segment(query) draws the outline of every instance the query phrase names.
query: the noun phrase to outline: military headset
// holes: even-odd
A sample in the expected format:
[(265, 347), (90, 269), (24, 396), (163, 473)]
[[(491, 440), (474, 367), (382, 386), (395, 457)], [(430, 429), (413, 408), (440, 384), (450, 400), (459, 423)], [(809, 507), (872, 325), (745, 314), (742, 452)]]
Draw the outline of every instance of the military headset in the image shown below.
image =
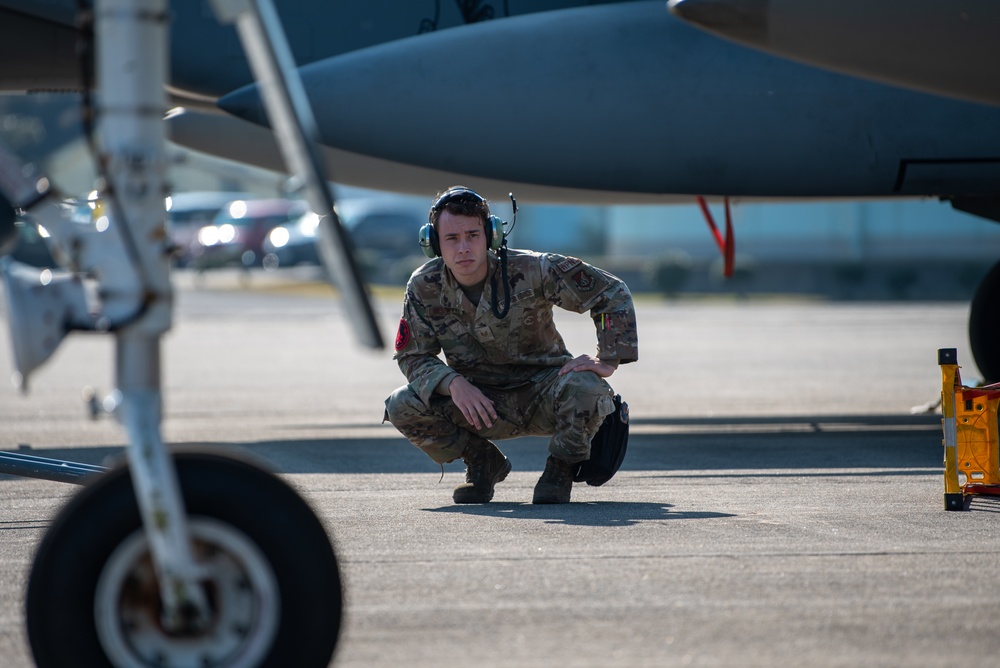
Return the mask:
[[(446, 205), (453, 202), (465, 200), (473, 204), (482, 204), (489, 212), (489, 206), (485, 199), (473, 190), (463, 186), (455, 186), (442, 193), (431, 207), (428, 217), (428, 222), (420, 228), (418, 240), (423, 253), (430, 259), (441, 256), (439, 237), (436, 227), (433, 222), (436, 215), (443, 210)], [(504, 244), (505, 239), (504, 222), (498, 217), (487, 213), (484, 229), (488, 248), (495, 252), (499, 251)]]
[[(473, 204), (482, 204), (489, 213), (488, 203), (483, 197), (471, 189), (463, 186), (454, 186), (440, 195), (430, 209), (427, 223), (420, 228), (418, 240), (421, 248), (426, 256), (432, 259), (441, 255), (438, 233), (433, 222), (436, 215), (449, 203), (464, 199)], [(498, 304), (498, 292), (495, 273), (491, 278), (492, 296), (491, 308), (494, 314), (499, 320), (505, 318), (510, 308), (510, 285), (507, 272), (507, 253), (505, 225), (500, 218), (488, 213), (484, 225), (488, 249), (498, 253), (499, 257), (505, 298), (502, 310)], [(509, 229), (513, 230), (518, 210), (515, 197), (510, 192), (509, 196), (512, 204), (512, 221)]]

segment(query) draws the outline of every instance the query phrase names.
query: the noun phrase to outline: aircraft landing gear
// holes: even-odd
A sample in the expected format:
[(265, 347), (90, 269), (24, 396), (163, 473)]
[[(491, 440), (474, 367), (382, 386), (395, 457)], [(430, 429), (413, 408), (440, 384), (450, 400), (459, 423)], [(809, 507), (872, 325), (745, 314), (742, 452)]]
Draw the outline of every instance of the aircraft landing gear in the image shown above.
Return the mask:
[(61, 510), (40, 545), (31, 571), (26, 597), (28, 637), (36, 663), (41, 668), (61, 666), (273, 666), (324, 667), (329, 665), (337, 642), (342, 612), (342, 591), (336, 557), (323, 526), (303, 499), (285, 482), (246, 459), (202, 451), (186, 451), (173, 456), (188, 517), (192, 547), (210, 612), (208, 620), (186, 619), (179, 629), (165, 624), (156, 576), (127, 464), (96, 478)]
[(971, 303), (969, 326), (969, 336), (972, 353), (978, 368), (986, 383), (1000, 382), (1000, 347), (997, 340), (997, 334), (1000, 330), (1000, 261), (987, 272), (981, 281)]
[[(164, 126), (168, 8), (166, 0), (98, 0), (79, 33), (98, 39), (95, 58), (100, 104), (91, 107), (87, 77), (83, 82), (87, 113), (98, 120), (90, 137), (110, 205), (103, 230), (79, 225), (63, 215), (50, 184), (0, 149), (0, 188), (21, 208), (43, 209), (51, 236), (72, 260), (72, 270), (56, 282), (23, 276), (5, 264), (4, 273), (16, 317), (11, 317), (16, 367), (24, 389), (28, 374), (48, 359), (71, 328), (114, 334), (117, 401), (113, 410), (129, 437), (128, 463), (95, 478), (58, 513), (36, 552), (25, 598), (28, 638), (37, 665), (44, 668), (68, 666), (169, 667), (189, 666), (322, 668), (329, 664), (338, 640), (343, 597), (336, 559), (323, 525), (289, 484), (243, 458), (204, 452), (167, 453), (161, 437), (161, 338), (172, 326), (173, 289), (169, 277), (170, 252), (165, 244), (163, 198), (168, 189)], [(276, 11), (269, 0), (220, 0), (214, 5), (247, 43), (253, 70), (263, 73), (265, 103), (278, 118), (280, 143), (326, 230), (323, 257), (337, 269), (337, 280), (364, 343), (380, 349), (382, 343), (374, 313), (350, 249), (349, 237), (337, 219), (328, 181), (310, 141), (316, 128)], [(66, 466), (23, 454), (7, 467), (72, 481), (98, 472), (81, 465)], [(6, 237), (8, 209), (0, 201), (0, 237)]]

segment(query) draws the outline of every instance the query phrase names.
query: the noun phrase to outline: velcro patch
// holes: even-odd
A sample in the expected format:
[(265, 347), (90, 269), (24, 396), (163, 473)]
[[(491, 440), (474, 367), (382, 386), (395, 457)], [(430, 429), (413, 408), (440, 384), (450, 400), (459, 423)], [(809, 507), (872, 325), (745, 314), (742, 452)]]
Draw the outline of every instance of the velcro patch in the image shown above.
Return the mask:
[(475, 330), (477, 337), (480, 341), (486, 342), (493, 341), (495, 337), (489, 326), (484, 323), (481, 323), (476, 326)]
[(521, 301), (533, 297), (535, 293), (533, 289), (529, 288), (529, 289), (516, 293), (511, 299), (511, 304), (516, 304)]
[(596, 284), (596, 279), (594, 275), (583, 269), (581, 269), (571, 276), (573, 281), (581, 292), (588, 292), (594, 288)]
[(401, 318), (395, 341), (395, 350), (399, 351), (407, 346), (411, 339), (411, 333), (409, 325), (404, 318)]
[(565, 273), (582, 263), (580, 259), (573, 257), (566, 257), (555, 265), (560, 272)]

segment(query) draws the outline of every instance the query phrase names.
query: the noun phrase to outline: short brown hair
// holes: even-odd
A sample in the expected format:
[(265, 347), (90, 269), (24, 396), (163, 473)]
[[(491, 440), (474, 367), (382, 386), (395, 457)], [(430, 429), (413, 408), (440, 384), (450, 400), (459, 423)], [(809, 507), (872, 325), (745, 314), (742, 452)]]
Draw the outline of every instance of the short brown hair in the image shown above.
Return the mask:
[(447, 211), (455, 215), (478, 217), (486, 225), (490, 216), (490, 210), (487, 200), (473, 190), (461, 185), (450, 188), (438, 194), (429, 211), (429, 222), (436, 228), (441, 212)]

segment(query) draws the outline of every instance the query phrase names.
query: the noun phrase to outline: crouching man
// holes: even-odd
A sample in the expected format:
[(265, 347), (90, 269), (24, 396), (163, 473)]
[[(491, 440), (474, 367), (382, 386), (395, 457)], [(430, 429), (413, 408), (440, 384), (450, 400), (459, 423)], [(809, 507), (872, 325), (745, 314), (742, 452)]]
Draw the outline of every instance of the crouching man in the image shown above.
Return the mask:
[[(551, 435), (545, 470), (534, 489), (533, 503), (569, 503), (575, 464), (589, 458), (590, 443), (606, 415), (614, 411), (614, 392), (606, 380), (622, 364), (638, 360), (635, 310), (629, 289), (619, 278), (570, 256), (505, 249), (502, 223), (491, 215), (486, 200), (470, 189), (456, 186), (442, 193), (433, 204), (419, 240), (432, 260), (412, 273), (406, 291), (393, 356), (409, 382), (386, 399), (386, 418), (405, 436), (439, 465), (462, 458), (467, 466), (466, 482), (454, 489), (454, 503), (487, 503), (493, 498), (495, 485), (507, 477), (512, 464), (492, 441), (530, 435)], [(579, 313), (589, 311), (597, 332), (597, 355), (571, 355), (553, 322), (553, 305)]]

